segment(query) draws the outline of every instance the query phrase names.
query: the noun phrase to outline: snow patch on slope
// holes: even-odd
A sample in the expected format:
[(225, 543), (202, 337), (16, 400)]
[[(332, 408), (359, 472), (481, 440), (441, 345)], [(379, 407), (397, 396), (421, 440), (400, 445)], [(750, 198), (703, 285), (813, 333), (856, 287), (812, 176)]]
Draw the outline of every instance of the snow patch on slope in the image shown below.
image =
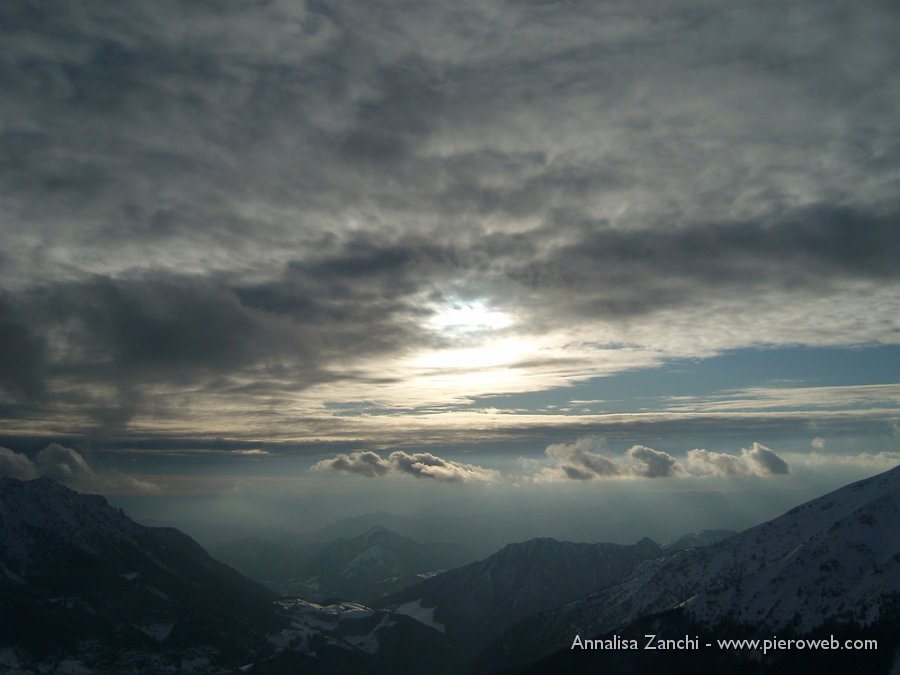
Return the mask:
[(434, 612), (436, 608), (426, 608), (421, 605), (422, 599), (405, 603), (397, 607), (394, 611), (396, 613), (405, 615), (437, 630), (442, 633), (446, 632), (445, 626), (434, 619)]
[[(382, 629), (388, 628), (394, 624), (389, 614), (375, 611), (361, 604), (345, 602), (326, 605), (300, 599), (278, 601), (279, 605), (291, 614), (291, 626), (270, 637), (270, 642), (281, 650), (288, 649), (310, 653), (313, 651), (313, 640), (319, 640), (346, 649), (360, 650), (370, 654), (376, 654), (380, 647), (377, 636)], [(373, 619), (377, 614), (382, 614), (380, 619), (370, 630), (358, 631), (347, 624)]]
[(138, 626), (138, 629), (146, 635), (158, 642), (162, 642), (166, 640), (173, 630), (175, 623), (173, 620), (168, 622), (160, 622), (147, 624)]

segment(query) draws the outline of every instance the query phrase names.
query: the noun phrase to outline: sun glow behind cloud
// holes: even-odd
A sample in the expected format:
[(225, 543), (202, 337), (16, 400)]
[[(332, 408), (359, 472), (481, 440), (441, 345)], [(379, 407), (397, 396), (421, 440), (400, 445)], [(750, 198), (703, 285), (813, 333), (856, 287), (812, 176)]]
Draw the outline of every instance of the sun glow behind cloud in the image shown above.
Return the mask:
[[(747, 429), (790, 429), (827, 438), (832, 453), (848, 425), (897, 448), (897, 355), (874, 347), (898, 344), (900, 307), (895, 183), (897, 119), (883, 103), (896, 73), (894, 14), (873, 6), (843, 14), (809, 2), (799, 24), (778, 5), (754, 8), (754, 22), (709, 2), (688, 25), (681, 10), (650, 12), (638, 2), (612, 15), (590, 3), (502, 4), (485, 13), (427, 3), (379, 5), (376, 22), (361, 4), (337, 12), (258, 5), (182, 16), (209, 38), (188, 45), (201, 69), (183, 68), (174, 87), (169, 66), (183, 61), (185, 42), (171, 38), (169, 9), (155, 4), (140, 15), (99, 10), (94, 20), (71, 8), (29, 16), (29, 31), (12, 30), (5, 43), (18, 84), (0, 92), (11, 114), (1, 190), (7, 203), (0, 231), (0, 332), (9, 348), (0, 357), (0, 428), (23, 435), (77, 434), (196, 439), (406, 441), (481, 441), (488, 433), (561, 430), (553, 444), (591, 433), (627, 433), (641, 445), (683, 427), (699, 437), (727, 427), (746, 444)], [(753, 364), (776, 362), (797, 346), (824, 350), (811, 370), (789, 378), (776, 367), (757, 373), (736, 350), (758, 350)], [(61, 98), (29, 86), (37, 73), (54, 74), (52, 81), (81, 95)], [(847, 347), (865, 354), (878, 370), (849, 368)], [(117, 45), (101, 68), (89, 57), (99, 45)], [(735, 44), (753, 44), (754, 59), (736, 58)], [(282, 72), (303, 73), (286, 87), (271, 79)], [(417, 38), (397, 51), (396, 31)], [(797, 66), (759, 69), (761, 61)], [(858, 40), (840, 39), (851, 25)]]
[(507, 313), (489, 308), (481, 300), (468, 303), (455, 303), (439, 308), (429, 320), (430, 327), (443, 332), (448, 331), (460, 333), (466, 333), (478, 331), (496, 330), (508, 327), (513, 324), (513, 318)]
[(539, 357), (542, 345), (525, 335), (509, 336), (504, 330), (515, 326), (515, 319), (508, 313), (491, 308), (481, 300), (468, 302), (454, 302), (438, 307), (425, 326), (427, 330), (437, 334), (447, 346), (421, 350), (399, 363), (398, 368), (420, 394), (453, 400), (488, 392), (521, 390), (528, 387), (521, 382), (530, 374), (520, 364)]
[(537, 352), (537, 346), (525, 339), (518, 338), (500, 339), (492, 339), (488, 338), (476, 346), (470, 347), (430, 350), (422, 353), (407, 361), (407, 365), (414, 370), (424, 371), (449, 372), (464, 372), (507, 366)]

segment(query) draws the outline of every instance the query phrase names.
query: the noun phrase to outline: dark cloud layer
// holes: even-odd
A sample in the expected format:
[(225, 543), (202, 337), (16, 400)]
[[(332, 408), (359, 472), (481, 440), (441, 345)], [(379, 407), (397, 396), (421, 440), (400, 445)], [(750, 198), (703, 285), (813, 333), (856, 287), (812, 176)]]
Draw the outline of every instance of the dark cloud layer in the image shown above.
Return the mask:
[(39, 326), (31, 325), (18, 303), (6, 293), (0, 295), (0, 342), (4, 347), (0, 352), (0, 390), (4, 390), (14, 399), (34, 400), (40, 395), (44, 387), (43, 370), (45, 359), (45, 347), (44, 342), (37, 330)]
[(332, 254), (291, 262), (279, 276), (261, 283), (241, 284), (220, 275), (192, 276), (163, 273), (138, 273), (123, 277), (95, 276), (81, 281), (57, 282), (7, 294), (0, 306), (0, 329), (8, 346), (0, 366), (3, 384), (11, 396), (36, 399), (54, 374), (112, 383), (125, 388), (152, 381), (184, 384), (252, 369), (258, 375), (285, 366), (296, 366), (294, 386), (301, 387), (334, 377), (327, 371), (332, 364), (378, 353), (390, 354), (436, 342), (420, 325), (432, 310), (419, 304), (424, 293), (440, 298), (441, 286), (454, 278), (482, 277), (509, 293), (527, 295), (520, 311), (535, 312), (533, 319), (566, 311), (571, 319), (622, 318), (701, 301), (706, 294), (744, 296), (774, 288), (830, 287), (843, 277), (878, 280), (897, 276), (896, 258), (900, 255), (900, 230), (886, 219), (874, 220), (846, 212), (818, 216), (814, 210), (780, 223), (699, 226), (649, 237), (643, 232), (600, 231), (586, 234), (579, 242), (544, 251), (529, 262), (515, 236), (507, 247), (502, 234), (494, 237), (495, 254), (485, 261), (478, 246), (440, 246), (413, 240), (379, 240), (374, 234), (338, 245)]
[(843, 279), (896, 281), (900, 276), (895, 262), (900, 252), (899, 213), (893, 213), (880, 217), (843, 208), (821, 207), (794, 210), (754, 222), (697, 224), (659, 231), (622, 231), (601, 224), (594, 230), (585, 229), (572, 243), (548, 251), (512, 273), (513, 278), (543, 291), (548, 298), (561, 299), (551, 288), (578, 293), (570, 308), (584, 316), (625, 317), (663, 308), (701, 301), (706, 293), (729, 294), (738, 299), (775, 290), (828, 292)]
[[(431, 312), (411, 301), (415, 294), (433, 290), (453, 264), (452, 252), (428, 245), (377, 243), (368, 237), (351, 241), (319, 257), (292, 262), (274, 279), (259, 283), (237, 283), (222, 275), (193, 275), (142, 271), (119, 277), (93, 275), (83, 280), (48, 283), (11, 293), (0, 304), (0, 334), (13, 351), (4, 351), (0, 365), (0, 386), (12, 400), (44, 403), (47, 381), (90, 383), (115, 389), (114, 411), (102, 404), (90, 412), (102, 422), (127, 421), (132, 408), (143, 404), (141, 390), (156, 383), (168, 386), (202, 386), (225, 392), (234, 389), (236, 376), (253, 381), (259, 393), (293, 391), (336, 378), (353, 378), (352, 370), (334, 371), (376, 354), (396, 354), (438, 339), (419, 325)], [(90, 391), (79, 391), (89, 411)]]
[[(452, 4), (431, 2), (181, 3), (93, 6), (21, 0), (0, 7), (0, 345), (0, 417), (6, 423), (122, 430), (138, 415), (192, 425), (193, 405), (220, 405), (257, 415), (322, 382), (390, 383), (398, 360), (422, 348), (453, 345), (427, 324), (440, 304), (469, 299), (504, 308), (517, 320), (503, 335), (538, 335), (564, 327), (605, 332), (598, 342), (628, 342), (664, 354), (661, 336), (693, 326), (695, 316), (715, 313), (717, 329), (766, 310), (791, 315), (777, 326), (760, 325), (725, 344), (709, 338), (698, 351), (757, 344), (895, 342), (900, 249), (897, 194), (900, 13), (893, 2), (758, 3), (743, 9), (697, 0), (664, 6), (641, 2)], [(825, 336), (829, 323), (813, 302), (840, 301), (857, 332)], [(617, 471), (584, 454), (564, 467), (577, 479)], [(656, 454), (632, 457), (647, 475), (667, 475), (674, 467)], [(741, 461), (778, 470), (761, 451)], [(726, 474), (729, 459), (706, 462)], [(383, 358), (376, 374), (360, 363)], [(542, 367), (569, 354), (542, 355)]]

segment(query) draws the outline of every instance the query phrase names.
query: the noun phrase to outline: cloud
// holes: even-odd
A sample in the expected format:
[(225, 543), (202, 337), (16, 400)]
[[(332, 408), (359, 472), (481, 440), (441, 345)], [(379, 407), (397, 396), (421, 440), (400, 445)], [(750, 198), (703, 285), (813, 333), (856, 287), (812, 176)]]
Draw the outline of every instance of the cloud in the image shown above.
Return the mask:
[(554, 461), (554, 466), (546, 468), (536, 474), (536, 480), (556, 480), (562, 478), (572, 480), (592, 480), (622, 477), (658, 478), (684, 475), (684, 470), (674, 457), (664, 451), (660, 451), (641, 445), (634, 445), (625, 453), (629, 461), (615, 461), (595, 451), (603, 446), (603, 441), (594, 437), (585, 437), (568, 444), (554, 444), (547, 447), (544, 453)]
[(371, 477), (384, 475), (393, 469), (391, 462), (384, 459), (379, 455), (371, 451), (357, 451), (347, 454), (342, 453), (331, 459), (318, 461), (311, 470), (322, 471), (335, 471), (356, 474)]
[(37, 453), (34, 463), (40, 475), (46, 476), (69, 486), (92, 484), (97, 481), (97, 475), (78, 452), (72, 449), (53, 443)]
[(722, 476), (743, 475), (749, 473), (749, 467), (740, 457), (728, 454), (700, 449), (693, 449), (688, 452), (687, 466), (696, 472)]
[(742, 456), (753, 468), (753, 472), (759, 475), (782, 475), (790, 473), (790, 466), (772, 450), (756, 442), (754, 442), (750, 449), (742, 449)]
[(155, 485), (123, 474), (111, 472), (98, 473), (88, 463), (80, 453), (73, 449), (53, 443), (38, 452), (33, 461), (24, 454), (0, 447), (0, 475), (6, 475), (22, 480), (28, 480), (42, 476), (46, 476), (73, 489), (84, 492), (94, 492), (104, 494), (143, 493), (154, 491)]
[(310, 468), (315, 471), (332, 471), (356, 474), (370, 477), (383, 476), (390, 473), (410, 475), (419, 478), (428, 478), (443, 482), (493, 482), (499, 479), (499, 472), (476, 465), (448, 460), (426, 452), (408, 453), (401, 451), (394, 451), (385, 458), (371, 451), (356, 451), (348, 454), (342, 453), (333, 458), (318, 462)]
[(772, 475), (782, 475), (790, 473), (790, 468), (787, 462), (770, 449), (754, 441), (749, 449), (742, 449), (740, 456), (736, 456), (702, 449), (695, 449), (688, 452), (687, 467), (692, 473), (722, 476), (755, 475), (763, 476)]
[(12, 477), (21, 480), (29, 480), (39, 476), (37, 469), (31, 461), (26, 455), (15, 452), (7, 448), (0, 447), (0, 475)]
[(627, 450), (627, 456), (636, 461), (631, 469), (636, 475), (649, 478), (667, 477), (681, 475), (685, 473), (683, 469), (674, 457), (663, 451), (658, 451), (645, 446), (636, 445)]
[(685, 462), (680, 462), (671, 454), (641, 445), (633, 445), (625, 454), (625, 459), (616, 461), (596, 452), (603, 444), (602, 440), (592, 437), (586, 437), (569, 444), (556, 444), (548, 446), (545, 453), (553, 462), (552, 466), (545, 467), (535, 472), (534, 477), (538, 482), (565, 480), (599, 480), (613, 478), (660, 478), (710, 475), (719, 476), (756, 475), (762, 476), (787, 474), (791, 471), (788, 464), (770, 449), (756, 442), (748, 449), (743, 449), (740, 456), (699, 449), (689, 451)]
[(598, 478), (614, 477), (622, 475), (623, 469), (620, 465), (594, 451), (598, 446), (602, 446), (602, 441), (591, 437), (586, 437), (569, 444), (554, 444), (546, 447), (545, 454), (556, 462), (556, 469), (572, 480), (590, 480)]
[(492, 482), (498, 479), (499, 475), (496, 471), (476, 465), (467, 464), (444, 459), (429, 453), (417, 453), (409, 454), (397, 450), (389, 455), (388, 460), (395, 466), (397, 471), (418, 477), (431, 478), (446, 482)]
[[(626, 231), (600, 226), (581, 234), (576, 241), (548, 251), (547, 266), (566, 260), (567, 264), (556, 278), (562, 286), (597, 289), (580, 301), (578, 305), (612, 317), (640, 314), (661, 307), (696, 300), (699, 289), (714, 287), (746, 296), (749, 291), (810, 288), (824, 290), (840, 277), (888, 281), (900, 277), (892, 261), (900, 252), (900, 236), (895, 229), (896, 214), (880, 216), (850, 209), (820, 205), (768, 214), (753, 221), (722, 223), (695, 222), (673, 231), (656, 232), (652, 237), (639, 230)], [(529, 261), (529, 268), (543, 264)], [(618, 280), (617, 287), (607, 282)], [(839, 243), (848, 242), (849, 250)]]
[(45, 383), (45, 375), (44, 368), (46, 356), (44, 343), (36, 326), (30, 324), (23, 315), (20, 299), (0, 289), (0, 342), (4, 347), (0, 352), (0, 394), (5, 393), (15, 400), (34, 401), (43, 394)]
[[(195, 386), (207, 395), (245, 401), (300, 390), (339, 378), (353, 378), (353, 364), (378, 354), (389, 354), (409, 344), (427, 344), (429, 331), (412, 320), (424, 313), (407, 299), (427, 289), (436, 273), (422, 271), (442, 265), (439, 251), (373, 245), (361, 239), (313, 260), (292, 262), (276, 280), (252, 284), (205, 276), (140, 271), (124, 278), (95, 275), (83, 280), (41, 285), (15, 295), (15, 302), (0, 297), (0, 333), (15, 349), (0, 358), (0, 391), (34, 410), (69, 410), (105, 429), (124, 427), (138, 411), (156, 410), (158, 415), (184, 413), (154, 392)], [(53, 335), (52, 344), (46, 345), (39, 335)], [(335, 375), (337, 363), (345, 370)], [(53, 403), (45, 394), (53, 391)]]
[[(773, 387), (753, 387), (725, 391), (716, 396), (698, 397), (679, 397), (669, 409), (683, 411), (698, 411), (717, 412), (790, 409), (822, 410), (832, 408), (870, 407), (892, 408), (900, 404), (900, 383), (882, 384), (791, 387), (787, 386)], [(813, 439), (813, 443), (824, 443), (826, 439), (819, 437)]]
[[(658, 3), (532, 3), (360, 2), (339, 3), (149, 3), (127, 11), (110, 2), (86, 12), (69, 3), (15, 2), (0, 22), (0, 102), (5, 118), (0, 135), (0, 345), (0, 426), (19, 429), (185, 429), (202, 436), (234, 419), (233, 432), (285, 434), (323, 419), (321, 401), (383, 399), (380, 386), (404, 356), (451, 341), (425, 328), (433, 307), (456, 295), (506, 309), (517, 320), (508, 330), (536, 344), (540, 358), (518, 363), (515, 386), (494, 377), (492, 393), (541, 389), (633, 367), (610, 350), (596, 349), (567, 364), (574, 343), (626, 344), (655, 361), (756, 345), (896, 343), (900, 249), (895, 175), (897, 151), (895, 16), (890, 3), (757, 3), (741, 13), (710, 1), (660, 7)], [(451, 391), (407, 385), (387, 405), (443, 402), (481, 394), (466, 381)], [(566, 465), (574, 478), (615, 472), (587, 455)], [(647, 453), (638, 463), (647, 472), (674, 470)], [(350, 383), (332, 397), (303, 393), (337, 383)]]
[(811, 451), (809, 454), (796, 455), (797, 462), (805, 466), (818, 468), (823, 467), (850, 467), (861, 469), (883, 471), (900, 465), (900, 452), (894, 451), (885, 451), (868, 453), (846, 454), (827, 454)]

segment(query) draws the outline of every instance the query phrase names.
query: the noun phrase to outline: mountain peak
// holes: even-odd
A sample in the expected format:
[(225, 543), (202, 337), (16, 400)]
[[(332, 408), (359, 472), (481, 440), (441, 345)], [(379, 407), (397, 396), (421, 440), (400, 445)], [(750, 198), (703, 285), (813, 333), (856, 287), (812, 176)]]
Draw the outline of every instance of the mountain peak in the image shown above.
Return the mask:
[[(188, 536), (172, 528), (147, 528), (136, 523), (100, 496), (80, 494), (46, 477), (28, 481), (0, 478), (0, 644), (21, 645), (26, 662), (52, 658), (60, 650), (90, 659), (115, 659), (150, 640), (153, 646), (147, 653), (159, 653), (159, 645), (176, 650), (190, 644), (206, 650), (210, 644), (222, 655), (242, 650), (249, 655), (251, 644), (264, 645), (264, 631), (281, 627), (285, 621), (271, 603), (277, 596), (213, 559)], [(170, 671), (161, 661), (139, 667), (122, 662), (118, 671)], [(3, 607), (11, 607), (10, 596), (27, 609), (12, 622)], [(55, 640), (35, 642), (34, 637), (52, 633)], [(81, 652), (90, 643), (90, 652)]]
[(648, 550), (647, 545), (635, 545), (576, 543), (544, 537), (511, 544), (485, 559), (432, 577), (381, 600), (377, 605), (407, 611), (412, 607), (435, 608), (433, 619), (446, 626), (447, 635), (472, 654), (517, 621), (532, 613), (582, 598), (589, 593), (605, 586), (622, 580), (640, 563), (658, 552), (658, 547)]
[(648, 537), (643, 537), (634, 544), (635, 546), (644, 548), (648, 548), (659, 549), (660, 547), (658, 543), (652, 539)]
[(362, 535), (364, 538), (368, 538), (386, 535), (402, 536), (400, 534), (393, 531), (382, 525), (375, 525), (369, 529)]
[(18, 479), (11, 476), (0, 476), (0, 487), (7, 489), (55, 490), (70, 493), (76, 492), (54, 479), (47, 476), (42, 476), (31, 479)]

